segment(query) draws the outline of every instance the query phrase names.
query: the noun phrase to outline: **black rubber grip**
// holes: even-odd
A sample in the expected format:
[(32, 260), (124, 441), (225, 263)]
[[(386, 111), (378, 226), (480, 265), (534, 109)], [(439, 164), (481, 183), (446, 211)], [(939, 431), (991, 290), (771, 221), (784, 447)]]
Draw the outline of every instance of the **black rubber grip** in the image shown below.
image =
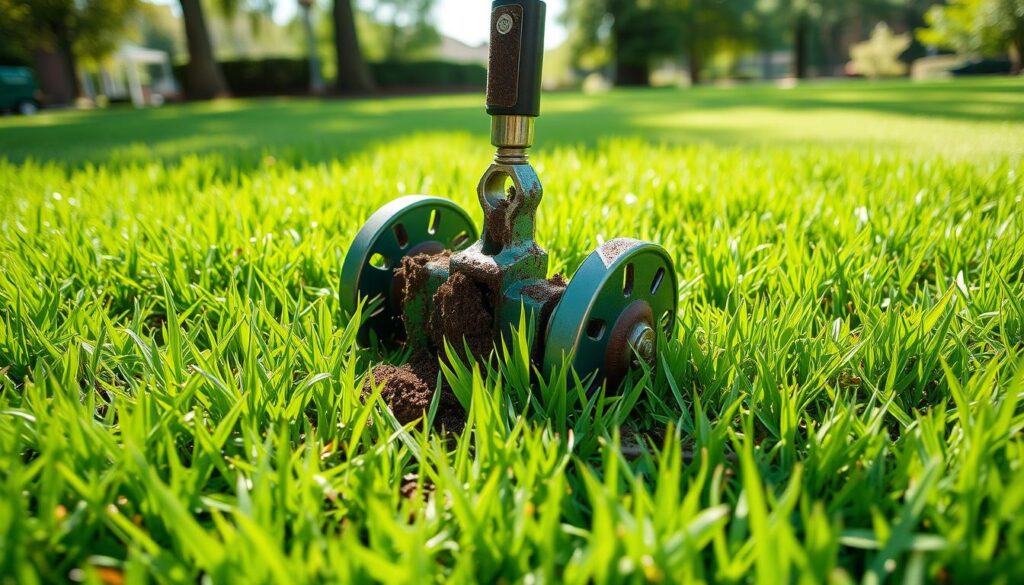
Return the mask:
[(540, 0), (495, 0), (492, 5), (489, 58), (486, 97), (487, 113), (491, 115), (505, 115), (538, 116), (540, 112), (540, 101), (546, 4)]

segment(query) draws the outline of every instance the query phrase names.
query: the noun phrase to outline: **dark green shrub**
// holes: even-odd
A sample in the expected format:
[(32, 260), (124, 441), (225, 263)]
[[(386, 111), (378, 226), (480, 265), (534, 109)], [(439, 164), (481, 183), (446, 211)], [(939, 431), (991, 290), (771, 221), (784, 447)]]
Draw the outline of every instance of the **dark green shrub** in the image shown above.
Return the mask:
[[(308, 62), (304, 59), (272, 58), (259, 60), (240, 60), (220, 62), (229, 89), (236, 96), (274, 95), (302, 94), (307, 92), (309, 84)], [(469, 64), (440, 61), (418, 61), (414, 62), (386, 62), (369, 64), (372, 75), (378, 87), (384, 89), (463, 88), (483, 88), (486, 81), (486, 68), (479, 64)], [(175, 67), (175, 74), (178, 80), (185, 82), (184, 65)], [(184, 89), (188, 93), (187, 85)]]
[(483, 88), (486, 82), (486, 68), (480, 64), (470, 63), (456, 63), (441, 61), (418, 61), (414, 62), (383, 62), (370, 64), (371, 73), (378, 86), (384, 88), (425, 87), (447, 87), (458, 86)]

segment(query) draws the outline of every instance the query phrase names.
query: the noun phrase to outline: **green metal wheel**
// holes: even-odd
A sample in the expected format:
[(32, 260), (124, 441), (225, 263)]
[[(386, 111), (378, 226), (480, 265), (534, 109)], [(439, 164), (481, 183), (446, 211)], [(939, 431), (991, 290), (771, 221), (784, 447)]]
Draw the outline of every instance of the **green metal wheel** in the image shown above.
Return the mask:
[(437, 197), (414, 195), (399, 198), (382, 207), (371, 216), (357, 234), (348, 251), (342, 267), (339, 294), (342, 308), (353, 315), (361, 299), (381, 301), (369, 316), (364, 319), (357, 336), (357, 341), (366, 346), (374, 336), (383, 343), (391, 343), (404, 338), (404, 329), (401, 318), (401, 302), (393, 288), (395, 269), (400, 266), (403, 257), (425, 253), (434, 254), (447, 250), (462, 250), (477, 239), (476, 228), (468, 214), (452, 201)]
[(605, 243), (589, 255), (573, 276), (550, 318), (546, 329), (543, 366), (548, 373), (561, 364), (565, 356), (571, 356), (572, 364), (579, 376), (586, 376), (596, 372), (595, 382), (607, 381), (609, 388), (617, 388), (631, 368), (639, 366), (639, 359), (652, 365), (656, 363), (657, 329), (671, 337), (677, 308), (677, 280), (672, 261), (664, 249), (656, 244), (627, 238), (617, 238)]

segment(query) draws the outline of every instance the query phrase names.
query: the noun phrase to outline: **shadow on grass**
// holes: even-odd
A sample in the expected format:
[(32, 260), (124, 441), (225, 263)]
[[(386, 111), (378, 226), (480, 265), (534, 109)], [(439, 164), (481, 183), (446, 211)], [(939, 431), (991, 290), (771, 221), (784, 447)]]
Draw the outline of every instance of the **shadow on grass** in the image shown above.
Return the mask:
[[(113, 166), (158, 160), (168, 165), (190, 154), (220, 153), (241, 171), (258, 164), (268, 152), (293, 164), (326, 162), (345, 158), (374, 145), (411, 134), (461, 132), (486, 141), (489, 126), (478, 94), (428, 97), (349, 100), (277, 99), (177, 105), (159, 109), (53, 113), (30, 119), (0, 120), (0, 155), (18, 163), (30, 159), (80, 167), (94, 162)], [(709, 143), (726, 146), (772, 143), (811, 143), (838, 140), (854, 144), (870, 135), (865, 126), (926, 120), (985, 125), (1024, 122), (1024, 83), (1018, 79), (996, 78), (930, 84), (846, 82), (805, 85), (789, 91), (763, 85), (724, 89), (618, 91), (594, 96), (567, 93), (546, 95), (537, 138), (541, 148), (594, 144), (603, 139), (623, 136), (670, 143)], [(916, 132), (916, 127), (908, 126), (906, 133)]]

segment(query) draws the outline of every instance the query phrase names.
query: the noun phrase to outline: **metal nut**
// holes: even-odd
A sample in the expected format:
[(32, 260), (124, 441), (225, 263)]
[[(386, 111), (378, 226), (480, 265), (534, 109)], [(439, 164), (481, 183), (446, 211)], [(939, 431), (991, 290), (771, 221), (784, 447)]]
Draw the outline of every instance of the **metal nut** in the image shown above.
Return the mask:
[(633, 361), (634, 365), (639, 366), (639, 359), (648, 364), (653, 366), (656, 353), (656, 337), (654, 329), (647, 322), (639, 322), (633, 329), (630, 334), (629, 341), (629, 345), (634, 353), (635, 357)]

